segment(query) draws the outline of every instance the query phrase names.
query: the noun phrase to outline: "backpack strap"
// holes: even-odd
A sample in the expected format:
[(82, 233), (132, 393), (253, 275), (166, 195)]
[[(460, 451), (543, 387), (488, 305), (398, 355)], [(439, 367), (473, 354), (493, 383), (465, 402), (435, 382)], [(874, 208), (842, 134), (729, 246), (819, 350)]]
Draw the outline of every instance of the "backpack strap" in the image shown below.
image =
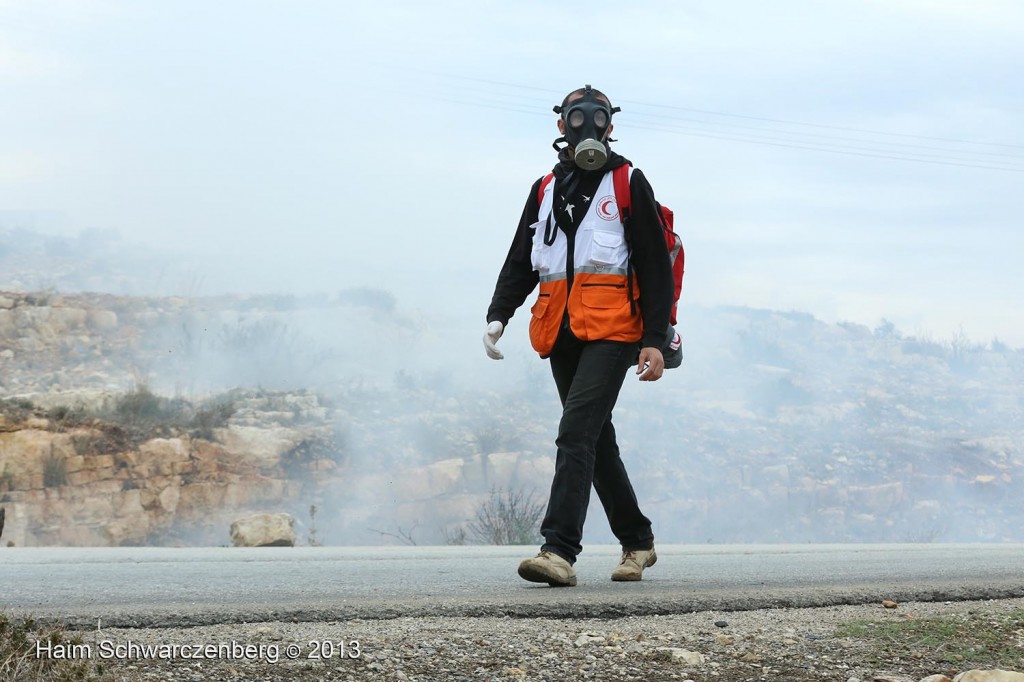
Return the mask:
[(554, 178), (553, 173), (549, 173), (543, 177), (539, 186), (537, 198), (538, 206), (543, 202), (543, 196), (547, 186), (549, 185)]
[(613, 184), (616, 201), (622, 222), (626, 224), (630, 218), (631, 206), (630, 175), (629, 171), (631, 167), (629, 164), (624, 164), (612, 170), (613, 178)]
[[(557, 229), (552, 218), (553, 214), (553, 209), (548, 215), (545, 226), (544, 239), (544, 245), (551, 246), (554, 242), (557, 235)], [(547, 173), (541, 180), (538, 190), (537, 198), (538, 210), (543, 203), (546, 188), (551, 184), (554, 179), (553, 173)]]
[(612, 174), (614, 193), (621, 221), (623, 225), (627, 249), (627, 283), (631, 314), (636, 315), (636, 303), (634, 294), (629, 223), (631, 214), (630, 164), (626, 163), (613, 169)]

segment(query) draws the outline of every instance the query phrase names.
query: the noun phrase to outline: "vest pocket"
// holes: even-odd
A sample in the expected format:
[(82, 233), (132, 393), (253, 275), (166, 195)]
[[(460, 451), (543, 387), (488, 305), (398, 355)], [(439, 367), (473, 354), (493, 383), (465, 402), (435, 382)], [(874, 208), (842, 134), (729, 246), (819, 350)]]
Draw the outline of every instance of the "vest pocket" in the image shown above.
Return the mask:
[(631, 311), (626, 287), (624, 283), (607, 283), (587, 282), (580, 285), (580, 297), (581, 311), (580, 319), (576, 320), (573, 331), (582, 340), (597, 340), (604, 339), (621, 340), (624, 335), (631, 335), (634, 322)]
[(613, 283), (583, 283), (581, 287), (581, 302), (585, 307), (601, 309), (618, 308), (624, 305), (628, 305), (628, 298), (625, 284)]
[(529, 334), (532, 346), (542, 357), (546, 357), (552, 350), (557, 335), (561, 320), (561, 311), (557, 310), (557, 306), (551, 307), (551, 293), (541, 293), (531, 309), (532, 316), (529, 325)]
[(594, 230), (590, 261), (598, 265), (609, 266), (617, 265), (621, 262), (624, 241), (623, 235), (607, 232)]
[(542, 319), (550, 301), (550, 294), (543, 293), (539, 295), (537, 300), (531, 308), (531, 313), (535, 318)]

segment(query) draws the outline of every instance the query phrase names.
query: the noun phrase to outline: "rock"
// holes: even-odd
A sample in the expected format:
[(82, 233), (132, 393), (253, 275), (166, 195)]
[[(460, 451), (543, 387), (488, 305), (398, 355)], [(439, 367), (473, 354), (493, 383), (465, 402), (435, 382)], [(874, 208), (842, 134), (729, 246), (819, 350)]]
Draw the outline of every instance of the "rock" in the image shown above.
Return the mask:
[(278, 467), (281, 463), (282, 455), (299, 445), (304, 439), (306, 435), (302, 430), (269, 425), (263, 426), (245, 426), (232, 424), (225, 428), (216, 429), (215, 433), (219, 442), (229, 450), (240, 454), (257, 466), (267, 468)]
[(935, 674), (922, 679), (920, 682), (953, 682), (947, 676), (940, 674)]
[(739, 659), (745, 662), (756, 663), (760, 662), (763, 658), (761, 656), (751, 652), (747, 652)]
[(902, 676), (879, 675), (872, 678), (872, 682), (912, 682), (914, 681), (910, 678)]
[(721, 645), (733, 645), (736, 639), (731, 635), (723, 635), (721, 634), (716, 636), (716, 642)]
[(577, 647), (581, 647), (589, 644), (602, 643), (606, 641), (605, 637), (597, 633), (591, 632), (585, 632), (580, 634), (573, 644)]
[(715, 626), (722, 628), (728, 627), (728, 622), (727, 622), (723, 620), (720, 620), (715, 622)]
[(295, 546), (296, 534), (294, 530), (295, 519), (290, 515), (285, 513), (260, 513), (234, 521), (231, 525), (230, 532), (233, 547)]
[(182, 464), (188, 462), (190, 456), (188, 443), (182, 438), (155, 438), (138, 445), (137, 465), (140, 469), (139, 473), (149, 476), (167, 476), (175, 473), (175, 464)]
[(658, 647), (656, 650), (660, 655), (667, 659), (677, 663), (683, 663), (687, 665), (701, 665), (705, 663), (705, 658), (703, 654), (675, 647)]
[(174, 485), (170, 485), (162, 490), (158, 496), (160, 508), (167, 513), (172, 514), (176, 511), (180, 498), (180, 486)]
[(54, 331), (62, 334), (66, 334), (71, 330), (84, 326), (87, 319), (87, 311), (83, 309), (56, 307), (51, 309), (50, 319), (49, 322)]
[(87, 323), (93, 328), (100, 331), (108, 331), (117, 327), (118, 323), (118, 318), (116, 312), (105, 310), (90, 310), (87, 315)]
[(888, 511), (900, 504), (905, 498), (903, 482), (894, 482), (882, 484), (859, 486), (851, 486), (846, 489), (848, 499), (853, 507), (876, 513)]
[(256, 638), (259, 640), (274, 641), (281, 641), (284, 637), (280, 631), (265, 625), (257, 627), (254, 633)]
[(886, 599), (881, 602), (882, 606), (887, 609), (894, 609), (898, 607), (898, 603), (894, 601)]
[(1008, 671), (999, 669), (985, 670), (976, 669), (961, 673), (953, 678), (953, 682), (1024, 682), (1024, 673)]

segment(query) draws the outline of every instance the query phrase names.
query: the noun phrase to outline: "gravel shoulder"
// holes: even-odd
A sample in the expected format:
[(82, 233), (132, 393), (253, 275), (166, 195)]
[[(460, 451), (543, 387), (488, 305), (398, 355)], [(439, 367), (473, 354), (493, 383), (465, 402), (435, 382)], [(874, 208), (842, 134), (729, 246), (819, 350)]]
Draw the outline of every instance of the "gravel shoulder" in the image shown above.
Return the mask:
[[(832, 680), (869, 682), (881, 674), (914, 681), (931, 674), (990, 667), (1024, 671), (1024, 599), (953, 602), (913, 602), (886, 609), (878, 604), (724, 612), (708, 611), (676, 615), (638, 615), (612, 619), (453, 617), (419, 617), (310, 623), (272, 622), (205, 626), (188, 628), (106, 629), (81, 632), (82, 642), (90, 647), (90, 658), (110, 679), (131, 680), (235, 681), (240, 680), (637, 680)], [(1006, 645), (995, 652), (957, 649), (965, 645), (954, 632), (994, 629), (993, 637)], [(932, 622), (956, 625), (944, 641), (921, 636), (921, 630), (899, 630), (902, 624)], [(851, 636), (847, 623), (876, 620), (862, 632), (877, 628), (881, 636)]]

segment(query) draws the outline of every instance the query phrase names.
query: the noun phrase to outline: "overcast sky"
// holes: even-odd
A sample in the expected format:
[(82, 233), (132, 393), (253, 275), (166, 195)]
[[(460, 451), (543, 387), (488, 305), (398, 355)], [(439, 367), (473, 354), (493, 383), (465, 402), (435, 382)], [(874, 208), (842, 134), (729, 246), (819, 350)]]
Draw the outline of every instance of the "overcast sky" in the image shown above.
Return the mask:
[[(46, 230), (64, 234), (101, 227), (191, 262), (209, 294), (225, 290), (329, 292), (360, 284), (390, 288), (404, 305), (479, 315), (480, 323), (531, 183), (554, 164), (555, 105), (567, 91), (591, 82), (618, 105), (615, 148), (647, 173), (661, 202), (674, 208), (688, 254), (683, 310), (687, 301), (808, 311), (828, 321), (850, 320), (875, 326), (884, 316), (909, 332), (948, 338), (961, 327), (971, 338), (1024, 344), (1024, 231), (1020, 223), (1024, 201), (1024, 3), (995, 1), (894, 0), (851, 2), (397, 2), (0, 0), (0, 217), (35, 215)], [(525, 327), (525, 309), (512, 322)]]

